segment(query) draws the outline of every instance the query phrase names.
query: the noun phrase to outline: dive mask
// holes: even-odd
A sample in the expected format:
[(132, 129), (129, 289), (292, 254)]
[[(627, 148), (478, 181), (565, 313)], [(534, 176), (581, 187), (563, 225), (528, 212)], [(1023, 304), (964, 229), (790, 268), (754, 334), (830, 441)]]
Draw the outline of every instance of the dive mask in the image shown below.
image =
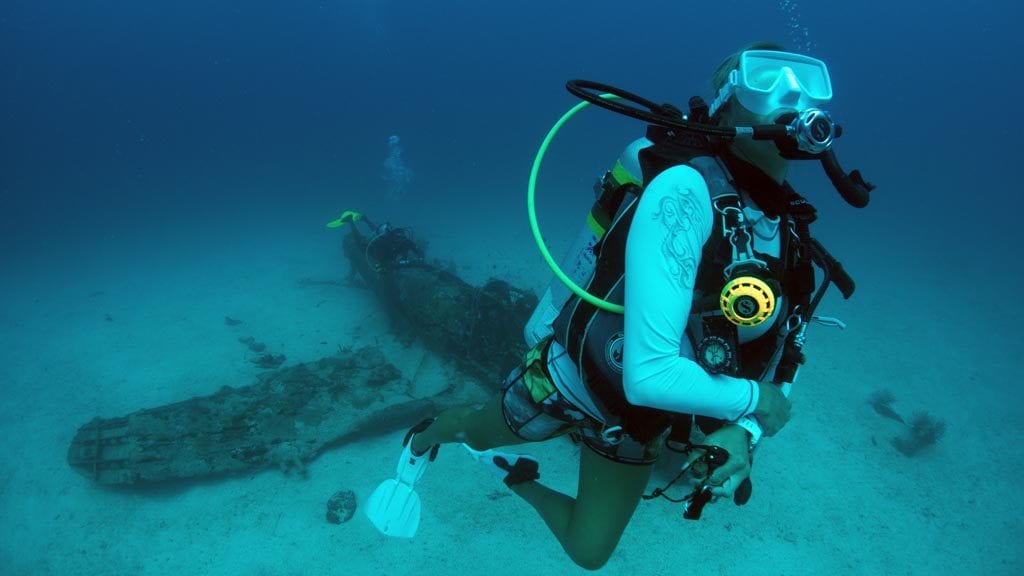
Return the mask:
[(766, 116), (780, 109), (802, 111), (818, 107), (829, 102), (833, 94), (828, 69), (823, 61), (800, 54), (768, 50), (749, 50), (741, 53), (738, 68), (732, 71), (712, 104), (710, 112), (712, 116), (733, 94), (744, 108), (757, 115)]

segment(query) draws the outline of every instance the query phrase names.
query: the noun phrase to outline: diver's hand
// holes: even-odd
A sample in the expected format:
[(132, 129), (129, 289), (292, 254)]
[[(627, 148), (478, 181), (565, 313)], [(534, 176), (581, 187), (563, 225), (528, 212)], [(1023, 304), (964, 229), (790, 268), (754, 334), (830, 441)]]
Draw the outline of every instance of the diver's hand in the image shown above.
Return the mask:
[(754, 414), (762, 428), (764, 435), (772, 436), (781, 430), (790, 419), (791, 403), (787, 397), (783, 394), (779, 386), (771, 383), (758, 382), (759, 398)]
[[(730, 424), (722, 427), (705, 438), (704, 444), (718, 446), (725, 449), (729, 453), (729, 457), (724, 464), (717, 468), (705, 482), (714, 496), (732, 497), (743, 481), (748, 478), (751, 470), (749, 435), (747, 431), (735, 425)], [(694, 460), (704, 455), (704, 450), (695, 450), (689, 457), (688, 463), (692, 464)]]

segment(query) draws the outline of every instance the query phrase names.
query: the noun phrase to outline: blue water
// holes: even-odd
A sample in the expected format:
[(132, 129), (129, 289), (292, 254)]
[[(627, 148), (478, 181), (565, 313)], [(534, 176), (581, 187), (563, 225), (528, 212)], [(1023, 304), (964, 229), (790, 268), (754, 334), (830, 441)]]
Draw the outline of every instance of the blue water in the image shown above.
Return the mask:
[[(71, 534), (120, 529), (72, 522), (77, 501), (60, 499), (68, 490), (87, 500), (93, 489), (63, 464), (63, 450), (76, 428), (99, 412), (111, 416), (216, 390), (199, 383), (189, 362), (204, 362), (223, 384), (234, 376), (235, 348), (197, 345), (231, 312), (264, 321), (297, 360), (312, 359), (354, 336), (302, 302), (272, 291), (300, 278), (342, 278), (339, 240), (322, 226), (347, 208), (418, 229), (435, 247), (480, 245), (490, 259), (460, 263), (473, 281), (495, 273), (535, 289), (546, 281), (525, 222), (525, 186), (533, 154), (550, 125), (576, 101), (562, 86), (571, 77), (611, 83), (656, 101), (684, 105), (691, 94), (712, 97), (707, 79), (724, 56), (755, 40), (774, 40), (828, 61), (836, 94), (830, 109), (845, 128), (837, 147), (841, 162), (879, 185), (867, 209), (845, 206), (816, 166), (796, 166), (790, 179), (821, 211), (815, 232), (858, 280), (859, 292), (849, 303), (831, 297), (823, 313), (841, 315), (852, 324), (841, 336), (825, 331), (808, 371), (802, 428), (780, 436), (757, 464), (794, 505), (767, 513), (821, 518), (767, 544), (716, 539), (715, 571), (769, 574), (936, 574), (1018, 574), (1024, 571), (1016, 480), (1024, 470), (1018, 389), (1021, 268), (1017, 235), (1022, 208), (1017, 168), (1018, 25), (1010, 2), (811, 2), (732, 0), (706, 3), (590, 1), (586, 3), (375, 0), (269, 2), (7, 1), (0, 5), (0, 413), (5, 438), (19, 439), (0, 467), (0, 574), (71, 573), (232, 573), (231, 563), (160, 560), (140, 546), (124, 553), (128, 565), (76, 559), (80, 551), (53, 538), (51, 526), (60, 525)], [(556, 139), (541, 175), (541, 222), (556, 245), (563, 245), (580, 222), (593, 181), (644, 126), (607, 112), (588, 110)], [(927, 410), (949, 421), (947, 437), (930, 452), (912, 460), (891, 453), (888, 423), (863, 406), (868, 392), (892, 388), (907, 410)], [(676, 522), (626, 541), (608, 571), (629, 574), (638, 565), (660, 566), (665, 537), (685, 544), (695, 527)], [(384, 549), (357, 573), (449, 573), (440, 559), (414, 572)], [(489, 534), (514, 559), (516, 532)], [(286, 562), (304, 574), (302, 561), (270, 555), (267, 574)], [(835, 526), (844, 527), (824, 541), (801, 536)], [(787, 558), (771, 568), (755, 560), (759, 553)], [(689, 562), (703, 553), (692, 549), (671, 561)], [(351, 312), (351, 301), (332, 302), (338, 313)], [(523, 517), (540, 536), (546, 538), (537, 518)], [(126, 531), (145, 540), (149, 524)], [(563, 571), (572, 567), (557, 554), (550, 560)], [(126, 328), (112, 334), (106, 314)], [(773, 457), (798, 467), (772, 468)], [(842, 495), (857, 488), (855, 505)]]

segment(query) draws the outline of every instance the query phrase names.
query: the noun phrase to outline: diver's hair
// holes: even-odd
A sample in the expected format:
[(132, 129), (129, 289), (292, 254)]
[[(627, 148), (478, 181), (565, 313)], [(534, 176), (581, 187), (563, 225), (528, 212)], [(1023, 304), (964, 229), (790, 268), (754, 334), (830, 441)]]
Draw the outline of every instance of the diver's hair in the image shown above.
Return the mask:
[(750, 44), (740, 50), (725, 58), (711, 77), (710, 80), (712, 87), (716, 93), (724, 85), (728, 78), (731, 71), (738, 67), (741, 53), (748, 50), (762, 50), (785, 51), (785, 47), (781, 44), (767, 41), (758, 41)]
[[(738, 51), (725, 58), (709, 79), (713, 89), (713, 93), (717, 96), (718, 92), (728, 79), (732, 70), (738, 68), (740, 56), (744, 51), (751, 50), (762, 50), (785, 51), (785, 47), (781, 44), (768, 41), (758, 41), (750, 44)], [(732, 103), (732, 98), (715, 113), (715, 120), (720, 120), (723, 113), (731, 107)]]

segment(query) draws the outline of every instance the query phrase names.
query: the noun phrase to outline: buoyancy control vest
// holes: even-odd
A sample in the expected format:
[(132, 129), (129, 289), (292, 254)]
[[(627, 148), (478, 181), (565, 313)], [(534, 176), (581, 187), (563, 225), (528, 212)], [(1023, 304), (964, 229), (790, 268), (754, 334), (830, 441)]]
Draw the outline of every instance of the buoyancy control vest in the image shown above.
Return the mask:
[[(730, 154), (726, 148), (713, 148), (706, 140), (692, 141), (665, 138), (638, 152), (643, 182), (624, 182), (611, 173), (605, 175), (601, 192), (590, 218), (610, 222), (594, 247), (598, 260), (585, 290), (607, 301), (621, 305), (624, 301), (625, 246), (631, 222), (645, 187), (668, 167), (686, 164), (697, 170), (707, 182), (715, 217), (712, 233), (703, 248), (686, 333), (705, 369), (743, 378), (780, 383), (791, 382), (803, 361), (802, 336), (798, 311), (809, 308), (815, 291), (815, 277), (810, 254), (804, 245), (809, 238), (808, 225), (816, 218), (814, 209), (787, 184), (778, 184), (761, 171)], [(566, 301), (553, 323), (554, 339), (565, 348), (579, 370), (579, 376), (607, 411), (620, 417), (619, 425), (641, 443), (660, 435), (679, 415), (628, 403), (623, 387), (624, 316), (601, 310), (573, 295)], [(724, 318), (720, 305), (720, 296), (735, 255), (736, 224), (724, 215), (743, 208), (746, 196), (771, 218), (779, 218), (780, 249), (777, 256), (755, 253), (756, 259), (764, 264), (760, 276), (778, 292), (781, 309), (772, 312), (772, 325), (758, 337), (741, 344), (737, 325)], [(715, 366), (701, 361), (702, 344), (708, 342), (727, 347), (726, 361)]]

